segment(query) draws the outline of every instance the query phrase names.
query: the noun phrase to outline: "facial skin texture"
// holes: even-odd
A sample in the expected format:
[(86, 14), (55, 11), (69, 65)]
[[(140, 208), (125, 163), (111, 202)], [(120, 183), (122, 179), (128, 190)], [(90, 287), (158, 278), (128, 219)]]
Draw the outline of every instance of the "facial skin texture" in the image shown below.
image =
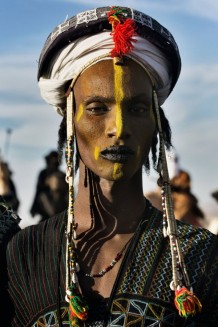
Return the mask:
[[(113, 181), (132, 178), (141, 168), (149, 152), (155, 130), (155, 120), (152, 109), (152, 86), (149, 78), (144, 70), (136, 63), (128, 58), (123, 66), (115, 65), (112, 60), (105, 60), (95, 64), (83, 72), (76, 82), (74, 89), (74, 93), (76, 108), (74, 123), (76, 135), (80, 156), (85, 165), (97, 175), (102, 178)], [(126, 146), (128, 151), (133, 153), (126, 156), (123, 161), (120, 158), (120, 148), (116, 149), (118, 152), (118, 158), (102, 157), (101, 152), (111, 146)]]

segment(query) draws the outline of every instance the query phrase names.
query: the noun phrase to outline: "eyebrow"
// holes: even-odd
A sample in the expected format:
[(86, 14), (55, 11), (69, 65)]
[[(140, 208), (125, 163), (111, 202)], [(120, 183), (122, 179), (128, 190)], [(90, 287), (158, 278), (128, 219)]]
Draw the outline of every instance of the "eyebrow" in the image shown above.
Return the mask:
[[(102, 102), (111, 103), (116, 99), (113, 97), (106, 97), (94, 95), (93, 95), (85, 98), (83, 102), (84, 102), (85, 105), (87, 105), (93, 102)], [(147, 103), (149, 99), (149, 103), (151, 99), (151, 98), (147, 96), (146, 95), (144, 92), (143, 94), (139, 94), (133, 97), (129, 98), (124, 98), (123, 102), (130, 102), (139, 101)]]
[(98, 96), (92, 95), (94, 96), (89, 96), (84, 99), (84, 103), (85, 105), (89, 104), (93, 102), (113, 102), (114, 100), (114, 98), (107, 98), (102, 96)]

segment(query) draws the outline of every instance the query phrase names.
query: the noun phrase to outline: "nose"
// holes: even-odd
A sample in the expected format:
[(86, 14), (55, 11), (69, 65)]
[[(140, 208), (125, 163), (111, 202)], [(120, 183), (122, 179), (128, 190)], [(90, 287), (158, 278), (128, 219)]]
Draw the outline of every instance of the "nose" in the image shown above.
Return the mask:
[(128, 115), (125, 114), (124, 108), (118, 105), (113, 109), (112, 110), (110, 115), (110, 119), (107, 126), (106, 131), (107, 136), (111, 138), (121, 139), (125, 139), (129, 138), (131, 134), (130, 123), (128, 116)]

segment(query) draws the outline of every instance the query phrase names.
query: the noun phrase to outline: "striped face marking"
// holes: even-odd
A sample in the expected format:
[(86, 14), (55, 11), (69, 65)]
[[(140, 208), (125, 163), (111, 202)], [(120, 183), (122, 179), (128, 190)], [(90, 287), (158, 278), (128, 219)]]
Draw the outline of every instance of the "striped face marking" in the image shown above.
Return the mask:
[(138, 144), (137, 149), (136, 156), (137, 160), (140, 156), (141, 152), (141, 148)]
[(113, 65), (114, 67), (114, 90), (116, 105), (116, 119), (117, 137), (119, 138), (122, 133), (123, 125), (122, 112), (121, 105), (124, 98), (123, 81), (123, 67), (114, 63)]
[(77, 114), (76, 115), (76, 122), (80, 122), (79, 121), (81, 118), (84, 112), (84, 105), (82, 104), (80, 104), (78, 110)]
[(94, 151), (94, 157), (96, 161), (98, 160), (100, 153), (100, 147), (96, 146), (95, 146)]
[(117, 163), (114, 164), (113, 173), (113, 180), (119, 179), (119, 178), (123, 176), (122, 165), (123, 164)]
[[(121, 137), (123, 127), (122, 108), (121, 109), (122, 102), (124, 98), (123, 79), (123, 70), (122, 66), (114, 64), (113, 62), (114, 74), (114, 91), (116, 106), (116, 122), (117, 138)], [(113, 179), (115, 180), (123, 176), (122, 168), (122, 164), (118, 163), (114, 163), (113, 174)]]

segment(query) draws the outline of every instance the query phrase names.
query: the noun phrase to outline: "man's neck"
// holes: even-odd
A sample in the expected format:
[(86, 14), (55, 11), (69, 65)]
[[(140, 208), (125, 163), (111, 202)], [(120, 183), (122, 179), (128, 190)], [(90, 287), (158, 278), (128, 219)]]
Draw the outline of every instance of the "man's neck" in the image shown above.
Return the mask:
[(78, 193), (75, 202), (75, 219), (88, 228), (93, 217), (91, 217), (90, 205), (95, 208), (94, 219), (96, 214), (100, 216), (106, 226), (109, 226), (112, 221), (116, 220), (117, 230), (123, 230), (123, 227), (126, 226), (132, 229), (138, 224), (138, 220), (142, 215), (145, 209), (145, 200), (142, 187), (142, 174), (140, 170), (132, 179), (127, 181), (123, 180), (114, 182), (103, 179), (100, 179), (91, 174), (91, 181), (89, 177), (86, 187), (84, 182), (85, 178), (85, 173), (81, 169), (78, 188)]

